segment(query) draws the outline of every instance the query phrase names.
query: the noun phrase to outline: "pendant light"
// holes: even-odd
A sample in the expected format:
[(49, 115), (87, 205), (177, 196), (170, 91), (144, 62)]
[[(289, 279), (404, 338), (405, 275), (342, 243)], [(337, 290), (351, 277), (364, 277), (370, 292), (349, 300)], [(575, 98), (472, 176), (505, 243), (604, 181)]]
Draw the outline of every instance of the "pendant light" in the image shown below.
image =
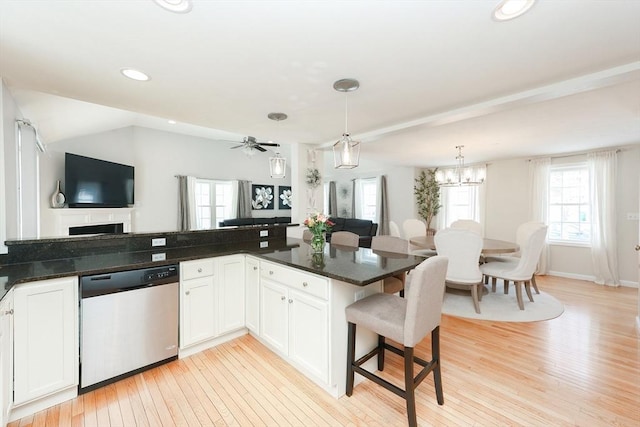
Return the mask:
[[(277, 151), (274, 157), (269, 157), (270, 172), (271, 178), (281, 179), (285, 178), (286, 172), (286, 159), (280, 156), (280, 155)], [(269, 119), (274, 120), (278, 122), (287, 119), (287, 115), (283, 113), (269, 113), (268, 116)]]
[(347, 104), (348, 92), (356, 91), (359, 87), (359, 82), (354, 79), (341, 79), (334, 83), (333, 88), (337, 91), (345, 93), (345, 131), (340, 139), (333, 145), (334, 161), (334, 168), (340, 168), (349, 169), (357, 167), (359, 164), (360, 142), (352, 140), (347, 130), (348, 118), (348, 102)]

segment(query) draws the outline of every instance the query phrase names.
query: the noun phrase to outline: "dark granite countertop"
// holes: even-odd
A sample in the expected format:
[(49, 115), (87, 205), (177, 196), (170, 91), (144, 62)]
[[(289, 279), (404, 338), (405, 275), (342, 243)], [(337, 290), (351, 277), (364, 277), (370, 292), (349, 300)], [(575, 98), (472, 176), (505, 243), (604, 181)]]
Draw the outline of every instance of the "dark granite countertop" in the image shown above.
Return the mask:
[[(36, 261), (4, 265), (0, 266), (0, 300), (15, 285), (28, 282), (77, 275), (101, 274), (117, 271), (161, 266), (196, 259), (242, 253), (254, 255), (263, 259), (331, 278), (362, 286), (403, 271), (410, 270), (419, 264), (425, 258), (408, 255), (394, 254), (373, 251), (367, 248), (349, 248), (327, 245), (323, 257), (314, 256), (309, 245), (298, 239), (270, 240), (268, 248), (260, 248), (260, 242), (246, 242), (222, 243), (174, 248), (161, 248), (154, 250), (92, 254), (63, 259)], [(154, 261), (154, 256), (164, 253), (164, 260)]]

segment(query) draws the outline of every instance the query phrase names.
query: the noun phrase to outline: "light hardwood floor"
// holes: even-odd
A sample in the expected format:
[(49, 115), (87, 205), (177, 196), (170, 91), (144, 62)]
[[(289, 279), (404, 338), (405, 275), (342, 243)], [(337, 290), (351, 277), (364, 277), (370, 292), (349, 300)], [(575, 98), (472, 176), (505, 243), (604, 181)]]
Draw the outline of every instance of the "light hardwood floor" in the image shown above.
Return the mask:
[[(555, 426), (640, 426), (640, 350), (636, 325), (638, 289), (601, 287), (588, 282), (541, 276), (538, 281), (540, 289), (553, 295), (565, 304), (565, 313), (554, 320), (524, 324), (476, 321), (444, 316), (441, 328), (441, 343), (445, 405), (437, 406), (431, 375), (417, 390), (418, 421), (420, 425), (487, 426), (508, 425)], [(356, 387), (353, 396), (334, 399), (310, 382), (250, 336), (245, 336), (224, 345), (157, 368), (83, 395), (73, 400), (12, 423), (9, 427), (28, 426), (195, 426), (203, 425), (264, 426), (307, 426), (320, 425), (343, 426), (402, 426), (406, 424), (404, 400), (366, 380)], [(399, 357), (390, 354), (386, 375), (401, 384), (402, 368)], [(418, 347), (418, 355), (429, 357), (429, 338)]]

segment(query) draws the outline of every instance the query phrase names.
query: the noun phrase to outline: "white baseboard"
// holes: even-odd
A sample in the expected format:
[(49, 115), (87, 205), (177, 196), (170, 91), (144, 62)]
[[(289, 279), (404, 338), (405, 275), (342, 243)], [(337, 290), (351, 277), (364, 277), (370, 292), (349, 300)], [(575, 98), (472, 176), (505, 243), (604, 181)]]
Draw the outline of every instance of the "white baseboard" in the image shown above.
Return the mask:
[[(546, 274), (553, 276), (568, 278), (572, 279), (588, 281), (595, 282), (595, 277), (593, 276), (570, 273), (555, 271), (550, 271)], [(629, 287), (634, 288), (639, 288), (640, 286), (638, 282), (634, 282), (625, 280), (620, 281), (621, 286)]]

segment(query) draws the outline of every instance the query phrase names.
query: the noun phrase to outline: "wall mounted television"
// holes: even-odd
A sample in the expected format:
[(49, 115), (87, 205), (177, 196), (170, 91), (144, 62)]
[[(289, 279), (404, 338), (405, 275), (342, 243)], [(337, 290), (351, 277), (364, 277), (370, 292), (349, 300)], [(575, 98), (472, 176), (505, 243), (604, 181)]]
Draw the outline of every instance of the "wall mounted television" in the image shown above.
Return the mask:
[(65, 153), (65, 175), (64, 190), (67, 203), (70, 208), (83, 208), (98, 207), (121, 208), (134, 204), (134, 167), (126, 165), (69, 153)]

